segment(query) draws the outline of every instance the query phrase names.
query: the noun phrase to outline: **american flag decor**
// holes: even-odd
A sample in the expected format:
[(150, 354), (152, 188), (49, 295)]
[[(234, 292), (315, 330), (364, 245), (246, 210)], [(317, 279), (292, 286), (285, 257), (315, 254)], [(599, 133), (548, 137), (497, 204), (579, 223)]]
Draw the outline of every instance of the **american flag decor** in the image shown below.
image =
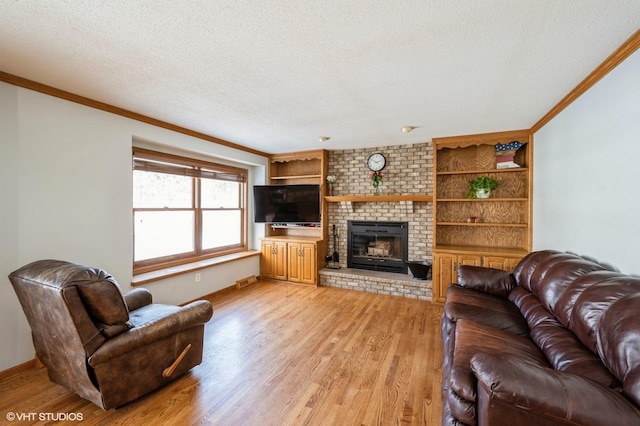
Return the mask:
[(499, 169), (512, 168), (516, 168), (521, 167), (513, 161), (517, 150), (525, 144), (517, 141), (513, 141), (505, 144), (498, 144), (495, 146), (496, 162), (496, 168)]

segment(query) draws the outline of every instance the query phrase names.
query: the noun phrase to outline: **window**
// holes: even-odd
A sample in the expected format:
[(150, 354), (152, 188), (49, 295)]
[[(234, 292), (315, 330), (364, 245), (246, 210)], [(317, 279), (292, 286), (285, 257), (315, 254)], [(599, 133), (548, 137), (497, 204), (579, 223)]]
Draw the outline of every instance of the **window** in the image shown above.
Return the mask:
[(246, 187), (247, 169), (238, 168), (134, 148), (133, 153), (133, 209), (134, 231), (134, 273), (140, 273), (225, 254), (246, 250), (247, 246)]

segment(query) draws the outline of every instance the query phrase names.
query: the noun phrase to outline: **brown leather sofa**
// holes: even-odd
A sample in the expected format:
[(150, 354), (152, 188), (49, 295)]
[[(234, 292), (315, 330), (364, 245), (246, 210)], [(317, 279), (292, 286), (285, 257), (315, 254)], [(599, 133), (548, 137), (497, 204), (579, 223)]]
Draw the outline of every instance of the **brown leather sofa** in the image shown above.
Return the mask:
[(106, 410), (128, 403), (174, 379), (200, 363), (202, 359), (204, 324), (212, 317), (212, 305), (207, 301), (196, 301), (183, 307), (152, 303), (151, 293), (144, 289), (135, 289), (123, 295), (115, 279), (103, 270), (55, 260), (40, 260), (25, 266), (10, 274), (10, 279), (30, 325), (36, 354), (47, 369), (50, 380), (61, 385)]
[(442, 321), (444, 358), (443, 373), (443, 425), (640, 425), (640, 278), (611, 271), (592, 261), (573, 254), (548, 250), (531, 253), (520, 262), (511, 274), (490, 268), (463, 266), (458, 269), (459, 284), (448, 288)]

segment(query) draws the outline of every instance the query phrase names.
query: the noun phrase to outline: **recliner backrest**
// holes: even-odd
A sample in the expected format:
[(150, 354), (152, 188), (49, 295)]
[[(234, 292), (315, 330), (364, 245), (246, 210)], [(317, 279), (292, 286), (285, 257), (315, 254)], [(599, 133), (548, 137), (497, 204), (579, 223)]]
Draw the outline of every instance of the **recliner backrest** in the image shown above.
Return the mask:
[(55, 260), (40, 260), (23, 267), (8, 275), (31, 328), (33, 341), (37, 356), (46, 367), (51, 380), (70, 389), (95, 389), (95, 385), (92, 381), (86, 367), (86, 358), (104, 343), (105, 338), (89, 315), (76, 285), (69, 285), (72, 280), (87, 281), (92, 274), (77, 265)]

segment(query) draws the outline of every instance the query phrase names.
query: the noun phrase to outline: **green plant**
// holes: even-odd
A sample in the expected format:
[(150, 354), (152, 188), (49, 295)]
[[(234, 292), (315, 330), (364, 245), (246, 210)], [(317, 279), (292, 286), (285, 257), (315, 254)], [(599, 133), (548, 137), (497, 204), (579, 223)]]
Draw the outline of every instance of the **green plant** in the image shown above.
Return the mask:
[(497, 180), (487, 176), (481, 176), (477, 178), (469, 181), (469, 188), (465, 198), (477, 198), (477, 191), (481, 189), (488, 191), (495, 190), (498, 186), (498, 182)]

